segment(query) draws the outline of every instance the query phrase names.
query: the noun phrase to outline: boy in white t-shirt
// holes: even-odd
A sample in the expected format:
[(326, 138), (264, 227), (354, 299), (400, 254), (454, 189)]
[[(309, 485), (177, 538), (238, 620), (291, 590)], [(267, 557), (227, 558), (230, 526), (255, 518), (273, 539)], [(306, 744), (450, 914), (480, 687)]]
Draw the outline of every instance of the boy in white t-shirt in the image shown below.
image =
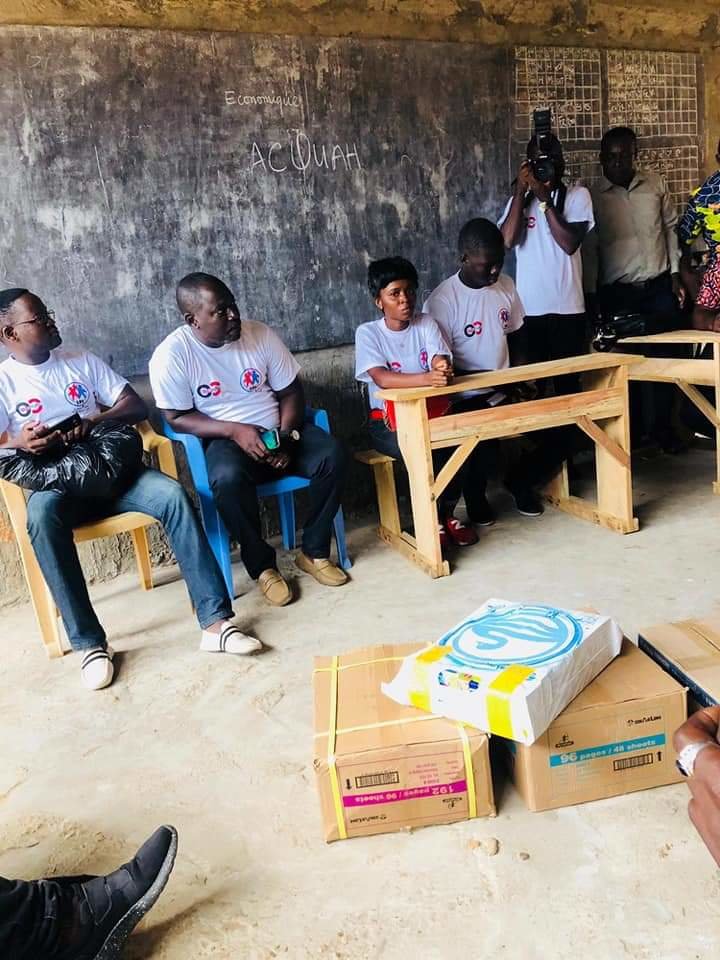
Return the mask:
[[(296, 557), (296, 565), (325, 586), (340, 586), (348, 581), (347, 574), (329, 559), (332, 525), (339, 506), (346, 469), (346, 454), (336, 438), (305, 420), (305, 401), (298, 363), (277, 335), (263, 323), (241, 319), (234, 295), (220, 279), (205, 273), (190, 273), (177, 286), (177, 302), (185, 321), (156, 348), (149, 365), (150, 381), (158, 408), (175, 430), (200, 437), (204, 442), (208, 473), (218, 509), (230, 533), (240, 545), (242, 559), (251, 578), (256, 579), (267, 602), (280, 607), (292, 601), (292, 590), (277, 569), (275, 551), (262, 537), (256, 485), (290, 472), (309, 479), (309, 510), (303, 532), (302, 550)], [(281, 445), (276, 449), (267, 434), (275, 430)]]
[[(588, 348), (587, 326), (583, 288), (581, 245), (588, 231), (595, 227), (591, 195), (586, 187), (579, 185), (566, 186), (562, 181), (565, 165), (561, 144), (553, 134), (543, 139), (543, 151), (550, 158), (543, 163), (550, 167), (544, 182), (535, 177), (534, 170), (540, 151), (536, 137), (531, 138), (527, 147), (527, 159), (520, 167), (513, 195), (508, 201), (499, 223), (507, 249), (515, 249), (517, 258), (516, 283), (526, 314), (525, 320), (529, 363), (553, 360), (586, 353)], [(555, 393), (576, 392), (579, 388), (578, 378), (571, 375), (555, 379)]]
[[(364, 323), (357, 328), (355, 338), (356, 354), (355, 363), (356, 379), (368, 385), (370, 412), (369, 430), (374, 448), (401, 461), (402, 456), (397, 440), (392, 413), (377, 395), (377, 389), (420, 386), (446, 386), (452, 379), (453, 373), (451, 353), (435, 320), (425, 313), (415, 314), (418, 275), (414, 265), (402, 257), (391, 257), (372, 262), (368, 269), (368, 284), (371, 295), (382, 315), (374, 321)], [(438, 512), (441, 546), (446, 546), (448, 540), (460, 547), (477, 543), (476, 532), (453, 515), (460, 493), (462, 477), (461, 471), (451, 481), (438, 499)], [(439, 471), (452, 453), (451, 449), (434, 451), (433, 458), (435, 470)], [(440, 406), (449, 409), (449, 401), (439, 395)]]
[[(485, 218), (475, 218), (464, 225), (459, 234), (460, 269), (440, 284), (428, 297), (424, 309), (435, 317), (453, 353), (456, 372), (464, 374), (501, 369), (526, 362), (524, 345), (523, 306), (511, 278), (501, 274), (505, 254), (502, 236), (496, 225)], [(486, 497), (486, 490), (489, 461), (496, 444), (490, 440), (477, 445), (470, 457), (463, 484), (463, 491), (469, 520), (484, 527), (493, 524), (496, 517)], [(540, 516), (544, 509), (532, 487), (538, 481), (534, 462), (524, 458), (521, 463), (505, 481), (520, 513), (527, 516)], [(506, 402), (506, 394), (492, 389), (474, 392), (453, 403), (453, 412), (483, 409)]]
[[(72, 649), (82, 652), (81, 677), (87, 689), (100, 689), (111, 684), (113, 677), (112, 651), (90, 601), (73, 538), (73, 528), (100, 516), (128, 512), (143, 512), (162, 522), (188, 587), (202, 630), (201, 649), (214, 652), (249, 653), (261, 648), (260, 642), (241, 633), (230, 621), (233, 611), (223, 578), (192, 507), (181, 485), (157, 470), (144, 469), (122, 495), (97, 502), (52, 491), (32, 492), (27, 503), (28, 531), (41, 570), (62, 617)], [(111, 420), (133, 425), (147, 418), (147, 406), (129, 384), (98, 357), (88, 352), (59, 349), (62, 341), (53, 317), (39, 298), (22, 287), (0, 291), (0, 340), (11, 356), (0, 364), (0, 456), (7, 451), (50, 457), (86, 437), (94, 423)], [(76, 413), (81, 425), (64, 434), (52, 427)]]

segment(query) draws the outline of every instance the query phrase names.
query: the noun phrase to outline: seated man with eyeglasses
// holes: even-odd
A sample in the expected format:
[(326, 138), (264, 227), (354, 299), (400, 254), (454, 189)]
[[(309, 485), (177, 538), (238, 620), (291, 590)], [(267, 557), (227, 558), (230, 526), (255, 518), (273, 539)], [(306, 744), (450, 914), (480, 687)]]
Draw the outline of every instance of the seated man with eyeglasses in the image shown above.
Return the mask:
[[(28, 530), (40, 567), (61, 614), (72, 649), (82, 653), (81, 675), (84, 686), (97, 691), (113, 682), (113, 652), (92, 606), (73, 539), (73, 528), (104, 515), (136, 511), (151, 515), (163, 524), (187, 585), (201, 628), (201, 651), (247, 654), (262, 648), (259, 641), (242, 633), (234, 623), (232, 606), (221, 573), (185, 491), (177, 482), (156, 470), (143, 469), (123, 494), (99, 503), (49, 490), (32, 492), (27, 504)], [(54, 452), (86, 436), (92, 425), (107, 420), (133, 425), (147, 418), (147, 406), (129, 384), (98, 357), (89, 352), (58, 349), (62, 342), (52, 314), (38, 297), (22, 287), (0, 291), (0, 341), (10, 355), (0, 365), (0, 451), (20, 451), (39, 456), (52, 456)], [(63, 437), (53, 426), (78, 413), (80, 424)]]
[(251, 578), (257, 580), (267, 603), (282, 607), (293, 600), (291, 588), (277, 569), (275, 551), (262, 537), (256, 485), (288, 472), (309, 479), (309, 507), (302, 538), (302, 549), (295, 558), (296, 566), (325, 586), (336, 587), (347, 583), (347, 574), (329, 559), (332, 524), (340, 502), (347, 464), (346, 454), (337, 439), (314, 425), (305, 423), (305, 401), (298, 363), (276, 333), (262, 322), (241, 319), (233, 293), (220, 279), (205, 273), (192, 273), (183, 278), (177, 286), (177, 303), (185, 321), (156, 348), (149, 365), (150, 381), (158, 408), (176, 431), (195, 435), (203, 440), (209, 478), (219, 512), (232, 538), (240, 544), (242, 559)]

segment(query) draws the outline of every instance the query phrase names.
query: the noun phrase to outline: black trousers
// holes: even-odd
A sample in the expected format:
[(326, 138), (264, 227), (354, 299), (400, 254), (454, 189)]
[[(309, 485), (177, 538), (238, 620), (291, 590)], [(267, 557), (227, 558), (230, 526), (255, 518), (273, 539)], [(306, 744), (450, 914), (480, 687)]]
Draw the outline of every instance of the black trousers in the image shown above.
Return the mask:
[(0, 878), (0, 956), (5, 960), (47, 960), (61, 957), (63, 952), (59, 941), (63, 925), (62, 910), (63, 898), (59, 885), (51, 881), (29, 882)]
[[(562, 359), (587, 353), (589, 348), (586, 313), (565, 315), (559, 314), (549, 314), (525, 317), (525, 324), (528, 348), (528, 358), (531, 363)], [(571, 425), (533, 434), (538, 447), (534, 452), (523, 455), (508, 473), (507, 484), (510, 490), (544, 486), (559, 470), (563, 462), (577, 452), (583, 442), (578, 430)], [(551, 382), (556, 395), (579, 392), (582, 388), (579, 374), (568, 374), (537, 382), (541, 396), (546, 395)]]
[[(487, 480), (488, 443), (481, 443), (454, 476), (438, 499), (438, 515), (441, 520), (452, 516), (461, 494), (464, 494), (468, 516), (473, 519), (473, 508), (484, 499)], [(373, 447), (379, 451), (398, 460), (403, 460), (395, 432), (388, 429), (382, 420), (370, 421), (369, 431)], [(456, 449), (451, 447), (435, 450), (432, 454), (433, 464), (436, 475)], [(463, 412), (477, 407), (453, 404), (453, 413)], [(475, 509), (476, 516), (479, 511)]]
[[(623, 311), (642, 314), (649, 318), (649, 332), (656, 333), (678, 329), (683, 326), (683, 318), (672, 290), (672, 276), (667, 272), (640, 285), (616, 282), (598, 289), (598, 303), (603, 313), (611, 314)], [(630, 384), (631, 425), (634, 440), (640, 440), (647, 432), (660, 439), (670, 431), (673, 407), (676, 391), (672, 384)], [(623, 352), (635, 352), (650, 356), (680, 357), (689, 355), (688, 348), (683, 345), (665, 344), (659, 347), (644, 345), (619, 345)]]
[[(588, 335), (586, 313), (569, 315), (551, 314), (525, 317), (524, 325), (526, 330), (528, 350), (528, 359), (530, 363), (551, 361), (584, 354), (588, 351)], [(556, 394), (579, 392), (580, 380), (578, 374), (568, 374), (553, 379)], [(542, 392), (549, 381), (545, 380), (537, 384)]]
[[(256, 580), (264, 570), (276, 567), (276, 551), (262, 539), (257, 490), (257, 485), (282, 475), (276, 470), (252, 459), (231, 440), (216, 439), (208, 442), (205, 449), (209, 479), (219, 511), (230, 534), (240, 544), (241, 556), (250, 577)], [(309, 478), (309, 509), (303, 530), (302, 549), (309, 557), (317, 559), (329, 557), (333, 520), (338, 509), (347, 469), (347, 454), (337, 439), (314, 425), (308, 424), (303, 427), (300, 440), (291, 447), (291, 461), (285, 473)]]

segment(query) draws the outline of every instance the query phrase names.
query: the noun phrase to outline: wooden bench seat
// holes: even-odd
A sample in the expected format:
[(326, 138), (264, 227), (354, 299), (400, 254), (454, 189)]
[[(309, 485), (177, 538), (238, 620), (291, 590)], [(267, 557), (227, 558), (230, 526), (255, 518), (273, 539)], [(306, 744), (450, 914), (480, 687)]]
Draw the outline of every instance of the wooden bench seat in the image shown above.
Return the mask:
[(372, 467), (377, 496), (379, 516), (378, 536), (385, 541), (401, 536), (401, 529), (396, 488), (393, 466), (394, 458), (373, 449), (355, 452), (355, 459)]
[(373, 449), (369, 449), (367, 450), (355, 452), (354, 457), (356, 460), (367, 465), (372, 466), (379, 463), (394, 462), (394, 458)]

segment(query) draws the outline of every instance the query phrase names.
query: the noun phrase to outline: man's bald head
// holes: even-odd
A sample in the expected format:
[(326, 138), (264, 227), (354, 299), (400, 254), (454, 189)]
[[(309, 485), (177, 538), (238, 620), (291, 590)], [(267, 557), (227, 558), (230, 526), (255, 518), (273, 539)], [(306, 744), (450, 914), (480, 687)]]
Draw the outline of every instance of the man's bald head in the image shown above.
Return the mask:
[(190, 322), (188, 315), (192, 315), (201, 302), (203, 292), (208, 291), (222, 295), (230, 293), (227, 287), (218, 277), (202, 272), (195, 272), (187, 275), (178, 283), (176, 290), (176, 299), (179, 308), (188, 322)]
[(185, 320), (196, 337), (208, 346), (215, 347), (238, 340), (241, 334), (241, 321), (238, 306), (230, 289), (217, 277), (205, 273), (197, 272), (186, 275), (178, 284), (176, 292), (177, 302)]

